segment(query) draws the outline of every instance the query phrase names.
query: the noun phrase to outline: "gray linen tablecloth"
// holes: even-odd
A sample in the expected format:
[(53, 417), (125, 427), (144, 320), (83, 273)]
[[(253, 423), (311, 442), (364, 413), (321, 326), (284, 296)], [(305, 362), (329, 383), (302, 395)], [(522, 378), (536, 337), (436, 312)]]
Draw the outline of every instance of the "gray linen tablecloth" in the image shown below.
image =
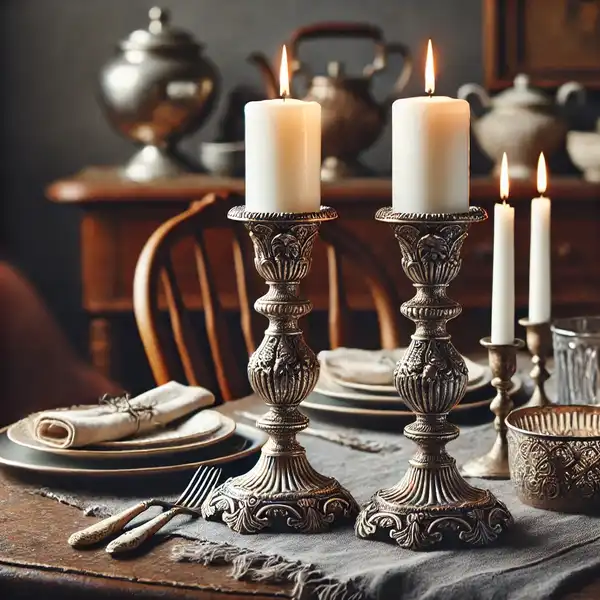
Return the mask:
[[(600, 567), (600, 520), (592, 517), (561, 514), (529, 508), (517, 501), (510, 482), (472, 480), (475, 484), (490, 488), (509, 508), (515, 519), (514, 528), (499, 546), (471, 550), (416, 553), (388, 544), (356, 539), (351, 527), (324, 534), (310, 535), (265, 533), (253, 536), (240, 536), (221, 524), (196, 520), (176, 523), (169, 530), (192, 540), (204, 540), (195, 544), (204, 562), (210, 562), (206, 548), (229, 548), (229, 552), (215, 552), (213, 558), (233, 564), (235, 573), (253, 578), (269, 579), (269, 567), (275, 573), (277, 564), (295, 563), (297, 570), (286, 577), (295, 581), (297, 597), (318, 597), (324, 600), (359, 600), (366, 598), (419, 600), (512, 599), (530, 600), (562, 597), (564, 593), (588, 581)], [(337, 477), (355, 496), (360, 503), (365, 502), (376, 488), (394, 485), (405, 472), (408, 460), (416, 446), (404, 438), (398, 451), (378, 454), (364, 453), (322, 440), (300, 435), (313, 465), (322, 472)], [(474, 427), (463, 427), (461, 436), (447, 447), (460, 464), (488, 450), (494, 438), (493, 426), (487, 424)], [(107, 495), (78, 493), (62, 494), (60, 490), (52, 489), (61, 499), (82, 508), (92, 505), (94, 514), (112, 513), (131, 504), (133, 499)], [(262, 403), (253, 396), (224, 407), (225, 411), (242, 410), (256, 411), (262, 409)], [(398, 441), (399, 434), (358, 431), (357, 436), (383, 442)], [(247, 549), (246, 557), (274, 558), (262, 562), (260, 568), (251, 568), (239, 549)], [(194, 542), (186, 542), (189, 548), (178, 555), (194, 559)], [(315, 586), (315, 573), (324, 584)]]

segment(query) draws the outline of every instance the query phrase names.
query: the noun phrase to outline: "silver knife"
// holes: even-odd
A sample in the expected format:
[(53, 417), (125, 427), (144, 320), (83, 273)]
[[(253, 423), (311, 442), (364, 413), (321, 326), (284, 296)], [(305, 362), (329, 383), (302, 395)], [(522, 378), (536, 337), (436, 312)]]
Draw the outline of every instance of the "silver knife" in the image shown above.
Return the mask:
[[(301, 432), (301, 433), (354, 449), (360, 451), (372, 453), (379, 453), (385, 451), (391, 451), (399, 449), (399, 446), (395, 444), (383, 444), (377, 441), (361, 439), (355, 436), (331, 430), (311, 427), (309, 426)], [(256, 421), (262, 417), (262, 414), (239, 410), (234, 413), (246, 419)]]

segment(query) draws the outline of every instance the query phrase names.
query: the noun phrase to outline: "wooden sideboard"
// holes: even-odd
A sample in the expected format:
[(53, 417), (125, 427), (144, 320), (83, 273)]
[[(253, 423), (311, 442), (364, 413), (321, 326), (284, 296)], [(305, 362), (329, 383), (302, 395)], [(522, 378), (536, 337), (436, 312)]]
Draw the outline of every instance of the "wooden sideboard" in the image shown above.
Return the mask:
[[(189, 174), (175, 179), (149, 183), (133, 183), (119, 178), (117, 169), (89, 168), (71, 177), (54, 182), (46, 190), (51, 201), (82, 208), (81, 242), (82, 307), (90, 317), (90, 353), (94, 364), (105, 372), (118, 375), (120, 369), (113, 369), (113, 337), (122, 315), (131, 315), (133, 273), (140, 250), (151, 233), (159, 224), (188, 207), (190, 203), (211, 192), (234, 192), (243, 195), (243, 180)], [(600, 184), (590, 184), (574, 178), (552, 178), (548, 192), (552, 199), (552, 242), (553, 314), (600, 310)], [(391, 181), (387, 179), (354, 179), (323, 185), (323, 202), (337, 208), (343, 226), (372, 248), (396, 282), (401, 298), (408, 298), (413, 294), (400, 266), (400, 253), (390, 229), (372, 219), (376, 209), (391, 202)], [(462, 270), (451, 290), (451, 296), (463, 304), (465, 312), (479, 315), (487, 323), (491, 297), (493, 226), (490, 220), (472, 228), (463, 252), (464, 262)], [(532, 183), (512, 183), (510, 200), (516, 207), (516, 292), (518, 309), (526, 309), (528, 297), (530, 199), (536, 194)], [(235, 311), (237, 301), (231, 259), (230, 231), (213, 231), (208, 240), (218, 279), (217, 287), (224, 307)], [(304, 294), (312, 300), (316, 310), (326, 309), (328, 290), (323, 287), (327, 266), (323, 247), (316, 247), (312, 271), (303, 287)], [(201, 301), (189, 248), (181, 247), (177, 265), (189, 305), (201, 310)], [(498, 181), (486, 178), (473, 178), (471, 186), (471, 204), (482, 205), (490, 214), (498, 197)], [(352, 275), (352, 265), (345, 265), (347, 294), (351, 308), (365, 311), (372, 307), (369, 293), (360, 279)], [(485, 327), (478, 330), (470, 320), (471, 338), (487, 333)], [(464, 317), (455, 323), (458, 330), (466, 330)]]

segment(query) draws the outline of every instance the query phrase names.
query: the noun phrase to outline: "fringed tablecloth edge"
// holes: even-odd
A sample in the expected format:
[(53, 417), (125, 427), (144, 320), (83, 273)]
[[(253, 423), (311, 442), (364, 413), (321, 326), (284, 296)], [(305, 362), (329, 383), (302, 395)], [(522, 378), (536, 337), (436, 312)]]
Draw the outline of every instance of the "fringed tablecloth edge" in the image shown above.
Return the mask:
[[(242, 580), (274, 584), (281, 583), (293, 583), (292, 600), (368, 600), (369, 595), (366, 591), (366, 586), (355, 580), (344, 582), (328, 578), (315, 565), (289, 561), (278, 555), (268, 555), (229, 544), (202, 540), (188, 540), (186, 535), (180, 535), (174, 532), (168, 536), (186, 540), (175, 544), (172, 551), (172, 559), (177, 562), (192, 562), (206, 565), (225, 565), (230, 566), (229, 576), (237, 580)], [(100, 504), (89, 505), (74, 496), (64, 493), (57, 493), (47, 488), (32, 489), (32, 493), (81, 510), (87, 516), (104, 518), (112, 515), (108, 507)]]
[(364, 585), (355, 580), (343, 582), (326, 577), (315, 565), (289, 561), (279, 555), (269, 555), (228, 544), (202, 540), (191, 542), (179, 542), (172, 548), (172, 559), (178, 562), (192, 562), (206, 565), (225, 565), (230, 566), (229, 576), (235, 579), (273, 584), (280, 583), (293, 583), (292, 597), (295, 600), (307, 600), (311, 598), (322, 600), (367, 600), (368, 596)]

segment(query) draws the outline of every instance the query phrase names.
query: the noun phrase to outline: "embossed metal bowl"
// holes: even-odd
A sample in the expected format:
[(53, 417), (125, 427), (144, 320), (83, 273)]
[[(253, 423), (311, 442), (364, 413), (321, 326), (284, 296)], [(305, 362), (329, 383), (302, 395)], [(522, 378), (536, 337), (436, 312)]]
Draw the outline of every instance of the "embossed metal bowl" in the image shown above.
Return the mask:
[(572, 405), (524, 408), (513, 411), (507, 418), (510, 473), (519, 499), (526, 504), (543, 509), (574, 513), (600, 513), (600, 406)]

